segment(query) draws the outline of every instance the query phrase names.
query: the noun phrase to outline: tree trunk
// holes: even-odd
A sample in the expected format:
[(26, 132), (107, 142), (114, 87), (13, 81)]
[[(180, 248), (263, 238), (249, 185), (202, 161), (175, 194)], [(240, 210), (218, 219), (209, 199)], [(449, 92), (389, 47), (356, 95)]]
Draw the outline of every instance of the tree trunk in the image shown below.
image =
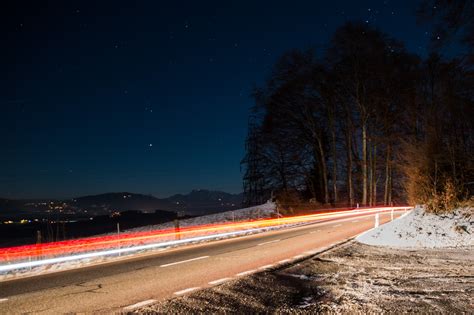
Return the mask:
[(348, 169), (347, 178), (348, 186), (349, 204), (351, 208), (354, 204), (354, 194), (353, 189), (352, 170), (352, 156), (350, 150), (348, 153)]
[(337, 181), (337, 161), (336, 142), (336, 137), (334, 128), (333, 126), (332, 135), (332, 139), (333, 167), (333, 174), (332, 178), (333, 184), (333, 196), (334, 204), (337, 204), (338, 200)]
[(323, 184), (324, 196), (324, 200), (325, 204), (329, 204), (329, 191), (328, 186), (327, 169), (325, 159), (324, 150), (322, 144), (321, 139), (318, 138), (318, 145), (320, 158), (321, 170)]
[(366, 122), (363, 122), (362, 127), (362, 175), (363, 179), (362, 200), (362, 205), (367, 205), (367, 192), (368, 188), (367, 159), (367, 129)]
[(353, 162), (352, 157), (352, 143), (351, 124), (349, 116), (348, 115), (347, 122), (346, 140), (347, 168), (347, 179), (348, 198), (348, 202), (351, 208), (354, 204), (354, 194), (353, 192), (352, 173)]
[(333, 204), (337, 204), (338, 200), (337, 181), (337, 150), (336, 141), (337, 141), (336, 137), (335, 114), (336, 110), (334, 105), (330, 103), (328, 111), (328, 116), (330, 124), (331, 131), (332, 145), (332, 155), (333, 163), (332, 172)]
[(391, 147), (389, 143), (387, 146), (386, 154), (385, 171), (385, 176), (384, 195), (384, 203), (385, 205), (389, 205), (389, 196), (390, 176), (390, 169), (391, 151)]
[(372, 157), (373, 159), (372, 152), (372, 148), (369, 140), (367, 149), (368, 161), (368, 205), (371, 206), (373, 205), (373, 180), (373, 168)]
[(388, 199), (388, 203), (391, 207), (392, 205), (392, 180), (393, 182), (392, 173), (392, 167), (390, 162), (389, 171), (389, 188)]
[(372, 170), (372, 182), (373, 180), (372, 187), (372, 205), (375, 206), (376, 206), (377, 202), (377, 166), (376, 162), (377, 158), (376, 153), (377, 155), (377, 145), (374, 145), (373, 151), (373, 155), (372, 162), (373, 163)]

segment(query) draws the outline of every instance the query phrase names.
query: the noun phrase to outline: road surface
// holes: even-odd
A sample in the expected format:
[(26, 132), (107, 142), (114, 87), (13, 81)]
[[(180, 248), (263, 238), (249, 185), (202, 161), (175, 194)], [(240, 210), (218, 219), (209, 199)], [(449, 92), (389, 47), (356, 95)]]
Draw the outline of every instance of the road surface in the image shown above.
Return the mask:
[[(156, 301), (187, 293), (201, 288), (219, 284), (266, 268), (270, 268), (306, 257), (317, 251), (352, 237), (374, 226), (374, 215), (367, 215), (333, 219), (308, 225), (229, 239), (169, 249), (155, 253), (99, 265), (27, 278), (0, 282), (0, 313), (38, 313), (51, 314), (75, 312), (110, 312), (129, 311)], [(390, 221), (390, 213), (380, 214), (380, 223)], [(397, 212), (396, 217), (404, 213)]]

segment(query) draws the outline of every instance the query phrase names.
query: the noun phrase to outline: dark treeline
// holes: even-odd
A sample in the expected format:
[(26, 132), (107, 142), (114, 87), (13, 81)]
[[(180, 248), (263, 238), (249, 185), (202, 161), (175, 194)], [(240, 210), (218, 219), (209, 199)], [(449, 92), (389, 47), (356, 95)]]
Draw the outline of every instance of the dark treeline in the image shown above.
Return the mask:
[(450, 200), (461, 200), (470, 196), (470, 183), (474, 181), (473, 153), (474, 81), (472, 66), (461, 59), (446, 60), (434, 53), (425, 59), (408, 52), (402, 43), (363, 23), (348, 23), (336, 31), (324, 53), (320, 55), (312, 50), (293, 50), (286, 53), (277, 61), (265, 85), (254, 91), (255, 104), (250, 115), (245, 157), (243, 158), (245, 203), (250, 205), (264, 202), (273, 194), (283, 203), (290, 205), (309, 202), (330, 205), (371, 205), (405, 203), (427, 203), (434, 198), (438, 200), (437, 206)]

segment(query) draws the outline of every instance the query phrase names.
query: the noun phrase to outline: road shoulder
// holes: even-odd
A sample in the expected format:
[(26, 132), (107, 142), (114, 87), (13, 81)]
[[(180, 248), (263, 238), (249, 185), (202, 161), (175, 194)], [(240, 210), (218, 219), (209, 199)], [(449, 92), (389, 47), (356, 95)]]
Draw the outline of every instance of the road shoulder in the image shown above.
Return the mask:
[(421, 312), (461, 313), (471, 311), (474, 282), (474, 252), (472, 247), (465, 248), (434, 250), (403, 250), (370, 246), (351, 241), (333, 249), (292, 265), (255, 274), (158, 303), (137, 310), (138, 313), (194, 313), (199, 312), (224, 313), (325, 313), (384, 312), (395, 313), (416, 311)]

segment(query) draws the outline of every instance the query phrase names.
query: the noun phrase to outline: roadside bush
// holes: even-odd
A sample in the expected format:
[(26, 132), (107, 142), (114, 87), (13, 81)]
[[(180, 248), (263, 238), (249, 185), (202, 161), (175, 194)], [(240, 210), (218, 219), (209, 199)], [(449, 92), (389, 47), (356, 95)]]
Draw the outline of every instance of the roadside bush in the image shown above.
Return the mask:
[[(403, 149), (403, 163), (401, 167), (405, 176), (405, 187), (407, 194), (409, 204), (424, 204), (428, 212), (439, 214), (453, 211), (456, 208), (462, 206), (462, 202), (466, 202), (470, 197), (468, 190), (465, 190), (463, 183), (458, 178), (452, 170), (453, 163), (445, 155), (442, 144), (434, 142), (421, 142), (405, 143)], [(461, 169), (460, 165), (457, 169)]]
[(279, 212), (284, 215), (294, 214), (295, 210), (295, 209), (301, 202), (301, 201), (300, 197), (297, 191), (291, 190), (285, 190), (278, 192), (276, 195), (276, 204)]
[(461, 195), (461, 192), (457, 191), (456, 187), (452, 180), (450, 179), (445, 181), (444, 186), (441, 190), (433, 193), (432, 197), (427, 200), (426, 205), (426, 209), (428, 212), (437, 213), (435, 214), (450, 212), (457, 208), (460, 204), (459, 195)]

